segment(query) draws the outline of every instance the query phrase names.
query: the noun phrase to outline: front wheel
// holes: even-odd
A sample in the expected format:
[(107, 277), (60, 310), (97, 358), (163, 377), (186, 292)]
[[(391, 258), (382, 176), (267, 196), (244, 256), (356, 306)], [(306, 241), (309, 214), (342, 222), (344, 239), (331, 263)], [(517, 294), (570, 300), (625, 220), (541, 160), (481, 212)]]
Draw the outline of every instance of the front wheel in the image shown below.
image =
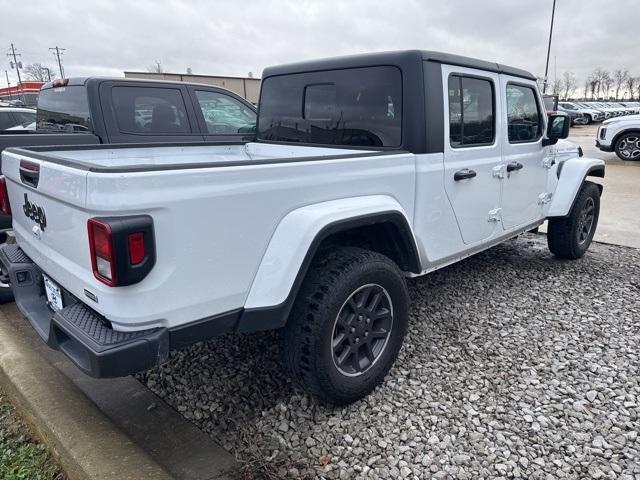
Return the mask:
[(398, 266), (388, 258), (372, 251), (349, 247), (334, 250), (314, 261), (298, 295), (291, 316), (283, 334), (283, 351), (285, 364), (293, 381), (323, 402), (335, 405), (349, 404), (366, 396), (381, 383), (393, 364), (399, 352), (406, 332), (408, 319), (408, 295), (405, 280)]
[(640, 133), (632, 133), (634, 132), (625, 134), (616, 141), (615, 152), (618, 157), (623, 160), (640, 160)]
[(598, 222), (600, 206), (600, 191), (597, 184), (585, 180), (567, 217), (549, 219), (547, 237), (549, 249), (556, 257), (566, 259), (577, 259), (583, 256), (591, 244)]

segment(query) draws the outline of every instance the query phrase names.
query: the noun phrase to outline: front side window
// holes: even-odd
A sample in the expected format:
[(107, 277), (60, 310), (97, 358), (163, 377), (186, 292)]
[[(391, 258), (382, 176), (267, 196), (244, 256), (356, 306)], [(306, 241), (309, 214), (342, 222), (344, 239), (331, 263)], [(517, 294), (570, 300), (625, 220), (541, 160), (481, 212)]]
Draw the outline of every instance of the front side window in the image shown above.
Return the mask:
[(254, 111), (239, 101), (225, 94), (211, 91), (207, 91), (197, 90), (195, 93), (204, 118), (208, 134), (242, 134), (251, 133), (255, 132), (256, 115)]
[(512, 143), (537, 141), (542, 136), (543, 126), (542, 116), (539, 108), (534, 89), (530, 87), (512, 84), (508, 84), (506, 90), (508, 130), (508, 140)]
[(320, 71), (269, 77), (263, 82), (258, 125), (258, 139), (269, 141), (295, 142), (312, 144), (374, 147), (399, 147), (402, 142), (402, 72), (395, 66), (376, 66), (370, 67)]
[(448, 82), (449, 100), (450, 143), (452, 147), (461, 147), (493, 144), (495, 135), (495, 114), (493, 84), (490, 80), (456, 75), (451, 75)]
[(185, 104), (180, 90), (172, 88), (127, 86), (112, 87), (112, 97), (118, 128), (121, 133), (140, 134), (166, 134), (171, 135), (191, 133), (191, 128), (187, 116)]

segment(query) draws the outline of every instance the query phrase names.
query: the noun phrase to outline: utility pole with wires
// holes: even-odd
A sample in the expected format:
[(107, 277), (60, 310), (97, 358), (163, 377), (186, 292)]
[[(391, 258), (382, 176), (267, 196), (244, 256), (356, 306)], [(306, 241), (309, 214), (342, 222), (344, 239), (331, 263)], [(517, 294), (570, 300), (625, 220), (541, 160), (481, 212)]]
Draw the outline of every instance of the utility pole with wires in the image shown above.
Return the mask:
[(9, 95), (9, 99), (11, 99), (12, 98), (11, 93), (10, 87), (11, 87), (10, 81), (8, 76), (8, 72), (6, 69), (5, 72), (6, 79)]
[(11, 43), (11, 49), (7, 56), (13, 59), (10, 63), (11, 67), (15, 69), (17, 74), (18, 80), (18, 89), (20, 90), (22, 87), (21, 83), (20, 68), (22, 68), (22, 62), (17, 60), (19, 56), (20, 58), (22, 54), (16, 53), (15, 48), (13, 43)]
[(62, 64), (61, 57), (63, 53), (66, 49), (55, 46), (56, 47), (49, 48), (57, 59), (57, 61), (59, 68), (61, 78), (64, 78), (64, 72)]
[(553, 0), (553, 3), (551, 20), (549, 36), (545, 72), (543, 86), (543, 93), (546, 93), (546, 90), (548, 82), (548, 75), (549, 63), (550, 53), (552, 38), (554, 19), (555, 14), (556, 0)]

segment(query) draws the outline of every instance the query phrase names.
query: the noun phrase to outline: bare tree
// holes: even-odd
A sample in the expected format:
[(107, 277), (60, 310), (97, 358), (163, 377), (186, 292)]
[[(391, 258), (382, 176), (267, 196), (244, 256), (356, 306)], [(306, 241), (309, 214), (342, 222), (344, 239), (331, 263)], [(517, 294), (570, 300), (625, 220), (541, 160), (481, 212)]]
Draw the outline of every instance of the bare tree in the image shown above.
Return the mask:
[(596, 98), (596, 92), (600, 93), (599, 92), (599, 88), (600, 82), (599, 78), (595, 72), (589, 76), (588, 80), (590, 91), (591, 98), (592, 100)]
[[(635, 81), (636, 87), (636, 98), (639, 102), (640, 100), (640, 77), (636, 77)], [(633, 92), (631, 95), (632, 99), (633, 97)]]
[(601, 83), (605, 100), (608, 100), (610, 97), (610, 91), (613, 85), (614, 81), (609, 72), (605, 70), (602, 73), (601, 79)]
[(628, 74), (625, 80), (623, 96), (626, 99), (628, 95), (631, 101), (633, 98), (635, 87), (636, 78)]
[(24, 69), (27, 79), (35, 81), (46, 82), (51, 80), (55, 77), (55, 73), (51, 68), (44, 65), (40, 63), (32, 63), (25, 66)]
[(562, 80), (560, 79), (561, 80), (555, 79), (551, 86), (552, 88), (552, 93), (559, 95), (562, 89)]
[(563, 96), (566, 101), (569, 97), (573, 95), (577, 87), (577, 81), (573, 72), (564, 72), (561, 83), (563, 92)]
[(583, 96), (583, 97), (585, 101), (588, 97), (588, 95), (590, 87), (590, 78), (586, 78), (584, 83)]
[(626, 81), (629, 76), (627, 69), (621, 70), (623, 69), (616, 69), (613, 74), (613, 79), (615, 87), (615, 99), (620, 101), (620, 92), (622, 88), (626, 83)]
[(151, 73), (164, 73), (164, 69), (160, 61), (156, 60), (153, 64), (147, 67), (147, 71)]

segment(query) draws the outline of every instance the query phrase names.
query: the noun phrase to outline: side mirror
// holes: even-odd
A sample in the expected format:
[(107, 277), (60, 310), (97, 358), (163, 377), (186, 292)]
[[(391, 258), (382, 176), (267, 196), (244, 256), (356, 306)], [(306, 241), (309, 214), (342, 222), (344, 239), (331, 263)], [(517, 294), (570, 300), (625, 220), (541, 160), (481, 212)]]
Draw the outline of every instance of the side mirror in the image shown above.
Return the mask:
[(547, 134), (545, 139), (543, 139), (543, 146), (555, 145), (559, 139), (563, 139), (568, 138), (571, 121), (569, 116), (564, 114), (551, 114), (549, 116), (547, 128)]

